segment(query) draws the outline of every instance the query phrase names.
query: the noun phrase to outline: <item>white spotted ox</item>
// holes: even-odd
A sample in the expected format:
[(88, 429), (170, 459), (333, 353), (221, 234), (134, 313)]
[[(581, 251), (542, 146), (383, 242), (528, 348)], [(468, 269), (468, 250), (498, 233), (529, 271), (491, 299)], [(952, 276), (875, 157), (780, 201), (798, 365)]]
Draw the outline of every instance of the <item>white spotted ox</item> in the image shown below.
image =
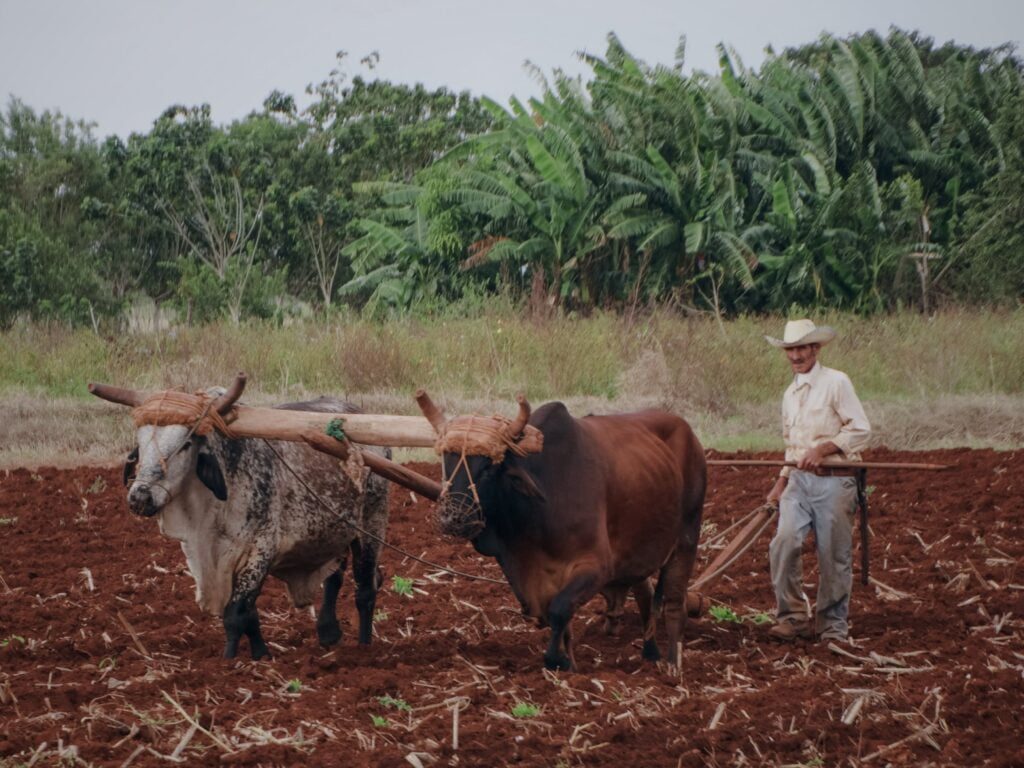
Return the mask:
[[(370, 643), (376, 594), (380, 584), (377, 563), (388, 515), (388, 483), (377, 475), (364, 475), (359, 484), (340, 469), (336, 460), (299, 443), (226, 438), (214, 430), (202, 437), (181, 424), (156, 425), (144, 423), (137, 428), (137, 448), (129, 455), (124, 472), (130, 510), (144, 517), (156, 516), (162, 533), (180, 542), (190, 571), (196, 582), (196, 600), (203, 610), (222, 617), (226, 635), (225, 658), (235, 658), (241, 636), (247, 635), (254, 660), (270, 655), (260, 629), (256, 601), (268, 573), (284, 581), (290, 598), (297, 607), (312, 605), (318, 586), (323, 585), (322, 602), (316, 625), (319, 642), (328, 647), (342, 638), (335, 607), (350, 552), (356, 588), (355, 601), (359, 617), (359, 643)], [(352, 413), (355, 407), (330, 397), (314, 401), (281, 405), (281, 409)], [(104, 385), (89, 385), (95, 395), (128, 405), (141, 406), (146, 396)], [(210, 410), (227, 411), (240, 394), (245, 380), (241, 376), (230, 394), (221, 389), (207, 391), (215, 399)], [(360, 534), (344, 522), (349, 520), (378, 539)], [(372, 450), (388, 455), (386, 449), (366, 448)]]

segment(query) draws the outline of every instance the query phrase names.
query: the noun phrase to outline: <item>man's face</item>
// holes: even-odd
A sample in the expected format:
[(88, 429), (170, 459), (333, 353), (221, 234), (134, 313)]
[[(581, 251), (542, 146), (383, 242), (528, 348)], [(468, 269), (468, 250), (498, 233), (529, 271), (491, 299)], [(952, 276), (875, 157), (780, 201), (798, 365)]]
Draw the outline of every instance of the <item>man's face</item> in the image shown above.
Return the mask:
[(814, 367), (817, 359), (818, 344), (809, 344), (795, 347), (787, 348), (784, 351), (794, 373), (796, 374), (807, 373)]

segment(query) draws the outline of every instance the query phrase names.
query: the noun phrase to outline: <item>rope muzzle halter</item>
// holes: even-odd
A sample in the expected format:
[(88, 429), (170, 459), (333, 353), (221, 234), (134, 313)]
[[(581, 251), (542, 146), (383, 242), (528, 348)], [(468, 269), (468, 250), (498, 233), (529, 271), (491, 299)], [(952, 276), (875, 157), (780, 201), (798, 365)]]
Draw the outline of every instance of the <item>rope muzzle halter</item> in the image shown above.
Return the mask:
[[(521, 395), (517, 397), (519, 412), (513, 420), (499, 414), (490, 416), (468, 415), (446, 420), (424, 390), (419, 390), (416, 395), (417, 402), (438, 436), (434, 446), (435, 452), (442, 457), (442, 491), (436, 507), (439, 527), (442, 533), (455, 538), (472, 539), (484, 528), (483, 513), (477, 484), (468, 464), (468, 457), (486, 457), (495, 465), (502, 464), (508, 452), (521, 457), (543, 451), (543, 435), (540, 430), (526, 423), (531, 411), (528, 401)], [(470, 493), (450, 493), (449, 488), (461, 468), (465, 472)], [(444, 464), (443, 456), (455, 454), (459, 458), (450, 472)]]

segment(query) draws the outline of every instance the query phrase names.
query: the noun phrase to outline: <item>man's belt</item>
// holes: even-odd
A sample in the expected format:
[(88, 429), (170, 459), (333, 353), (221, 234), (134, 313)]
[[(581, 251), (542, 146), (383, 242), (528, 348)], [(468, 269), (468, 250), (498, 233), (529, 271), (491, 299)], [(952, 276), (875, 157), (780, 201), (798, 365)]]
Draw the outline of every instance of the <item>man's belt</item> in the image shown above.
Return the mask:
[(850, 477), (857, 477), (858, 473), (862, 471), (860, 468), (846, 467), (834, 467), (820, 466), (818, 469), (814, 470), (814, 474), (825, 477), (829, 476)]
[(858, 467), (845, 466), (839, 467), (830, 467), (826, 465), (822, 465), (815, 469), (801, 469), (794, 466), (791, 470), (795, 472), (806, 472), (821, 477), (837, 476), (838, 477), (857, 477), (862, 468)]

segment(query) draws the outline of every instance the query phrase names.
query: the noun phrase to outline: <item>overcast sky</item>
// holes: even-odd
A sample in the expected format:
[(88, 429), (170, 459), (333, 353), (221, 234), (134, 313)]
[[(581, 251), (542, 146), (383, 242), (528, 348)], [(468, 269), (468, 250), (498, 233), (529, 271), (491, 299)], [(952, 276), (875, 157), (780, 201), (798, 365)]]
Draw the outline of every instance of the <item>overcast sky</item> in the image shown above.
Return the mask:
[(274, 88), (301, 97), (306, 84), (323, 79), (334, 65), (335, 51), (349, 52), (349, 73), (359, 73), (359, 59), (374, 50), (381, 56), (376, 75), (388, 80), (483, 93), (504, 103), (511, 94), (527, 97), (539, 89), (522, 64), (529, 59), (547, 72), (557, 67), (575, 74), (583, 71), (574, 54), (581, 50), (604, 54), (606, 33), (615, 31), (629, 51), (650, 63), (672, 63), (678, 36), (686, 34), (689, 67), (714, 71), (716, 42), (730, 43), (750, 67), (762, 62), (765, 45), (781, 48), (812, 41), (823, 31), (844, 35), (873, 28), (884, 32), (890, 25), (919, 30), (937, 39), (988, 47), (1024, 39), (1024, 0), (570, 0), (291, 0), (0, 0), (0, 99), (15, 95), (36, 109), (58, 109), (69, 116), (97, 122), (97, 135), (146, 130), (168, 105), (210, 103), (216, 121), (227, 122), (256, 109)]

